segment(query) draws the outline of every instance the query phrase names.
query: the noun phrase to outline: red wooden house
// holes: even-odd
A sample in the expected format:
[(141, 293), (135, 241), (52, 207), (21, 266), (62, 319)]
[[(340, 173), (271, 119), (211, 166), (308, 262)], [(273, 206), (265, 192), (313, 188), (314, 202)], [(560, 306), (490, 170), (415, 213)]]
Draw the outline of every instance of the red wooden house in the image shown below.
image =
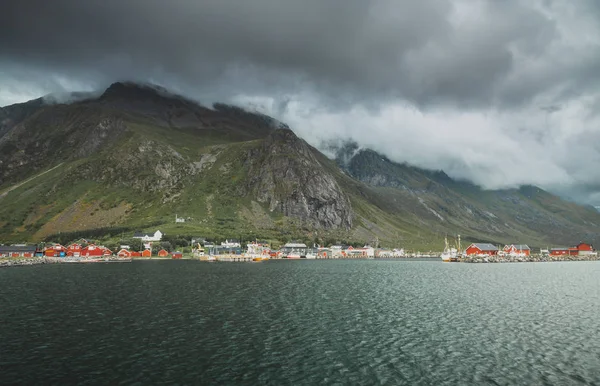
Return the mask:
[(492, 256), (498, 254), (498, 248), (492, 244), (486, 243), (473, 243), (465, 251), (466, 255), (483, 255)]
[(149, 249), (144, 249), (146, 250), (142, 251), (141, 256), (144, 257), (151, 257), (152, 255), (151, 250)]
[(503, 252), (507, 254), (514, 255), (529, 256), (530, 254), (530, 249), (527, 245), (515, 244), (517, 245), (513, 244), (511, 245), (507, 245), (503, 248)]
[(576, 246), (568, 248), (554, 248), (550, 250), (550, 255), (555, 256), (567, 255), (574, 256), (582, 256), (595, 254), (594, 247), (590, 244), (581, 242)]
[(94, 244), (91, 244), (86, 247), (82, 249), (81, 250), (81, 256), (88, 257), (103, 257), (106, 250), (106, 248), (98, 246)]
[(66, 255), (70, 257), (77, 257), (81, 256), (82, 248), (83, 247), (79, 244), (75, 243), (68, 245), (66, 252)]
[(164, 249), (162, 249), (158, 252), (158, 256), (160, 257), (164, 257), (168, 256), (168, 252)]
[(176, 252), (172, 252), (172, 259), (182, 259), (182, 253), (177, 251)]
[(549, 253), (552, 256), (557, 256), (570, 255), (570, 248), (552, 248)]
[(34, 256), (38, 251), (37, 247), (34, 245), (24, 245), (21, 244), (17, 245), (8, 246), (0, 245), (0, 257), (25, 257), (29, 258)]
[(594, 249), (592, 245), (586, 243), (580, 242), (576, 247), (578, 251), (578, 255), (589, 255), (594, 254)]
[(118, 257), (131, 257), (131, 251), (130, 251), (126, 249), (121, 249), (117, 254)]
[(53, 244), (53, 245), (45, 247), (44, 250), (44, 256), (49, 257), (54, 257), (65, 256), (66, 254), (66, 248), (63, 246), (59, 244)]
[(141, 252), (133, 251), (131, 251), (131, 257), (141, 257)]

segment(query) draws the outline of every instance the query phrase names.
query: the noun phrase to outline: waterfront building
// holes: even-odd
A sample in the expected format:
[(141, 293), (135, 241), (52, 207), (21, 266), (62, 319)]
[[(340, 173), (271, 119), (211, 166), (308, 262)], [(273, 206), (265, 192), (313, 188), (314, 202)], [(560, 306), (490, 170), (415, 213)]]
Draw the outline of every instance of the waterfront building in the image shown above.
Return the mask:
[(132, 252), (130, 250), (122, 248), (117, 254), (118, 257), (128, 257), (126, 258), (132, 257)]
[(503, 252), (506, 254), (513, 256), (529, 256), (530, 254), (530, 249), (527, 245), (519, 244), (510, 244), (512, 245), (507, 245), (503, 248)]
[(34, 257), (37, 251), (37, 247), (35, 245), (21, 244), (17, 244), (15, 245), (10, 245), (8, 246), (4, 245), (0, 245), (0, 257), (22, 257), (29, 258)]
[(594, 251), (592, 244), (588, 244), (586, 243), (580, 242), (576, 247), (578, 251), (578, 255), (581, 256), (594, 255), (598, 254)]
[(570, 255), (570, 249), (568, 248), (554, 248), (550, 249), (550, 254), (552, 256), (557, 256)]
[(281, 248), (281, 252), (282, 252), (284, 256), (295, 255), (302, 256), (306, 256), (307, 251), (307, 247), (306, 244), (297, 242), (291, 242), (286, 244)]
[(59, 244), (51, 244), (53, 245), (46, 246), (43, 251), (44, 252), (44, 256), (49, 257), (64, 257), (66, 254), (67, 249), (63, 246)]
[(498, 248), (492, 244), (488, 243), (473, 243), (465, 251), (466, 255), (471, 256), (475, 256), (479, 255), (486, 256), (494, 256), (498, 254)]
[(80, 257), (81, 255), (82, 248), (81, 244), (76, 243), (72, 243), (67, 247), (66, 254), (69, 257)]
[(81, 250), (81, 256), (86, 257), (95, 257), (108, 256), (112, 255), (112, 251), (102, 246), (97, 246), (94, 244), (90, 244)]

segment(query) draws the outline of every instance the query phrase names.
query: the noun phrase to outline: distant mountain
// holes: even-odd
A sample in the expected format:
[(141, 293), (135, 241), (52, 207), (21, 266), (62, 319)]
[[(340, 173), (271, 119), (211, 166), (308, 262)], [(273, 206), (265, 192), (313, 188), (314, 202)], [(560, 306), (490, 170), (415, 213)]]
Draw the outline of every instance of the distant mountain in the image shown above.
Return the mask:
[[(114, 237), (131, 230), (160, 228), (163, 232), (208, 237), (263, 238), (280, 241), (302, 239), (308, 242), (373, 242), (376, 238), (383, 244), (425, 249), (440, 249), (444, 235), (453, 236), (460, 233), (465, 241), (487, 241), (495, 243), (527, 243), (533, 246), (570, 245), (582, 240), (594, 242), (600, 233), (600, 212), (564, 201), (536, 187), (496, 191), (485, 191), (470, 183), (453, 180), (444, 173), (424, 170), (392, 162), (376, 152), (351, 144), (335, 147), (336, 160), (330, 159), (298, 137), (285, 125), (265, 115), (223, 104), (207, 107), (158, 87), (125, 82), (113, 84), (100, 96), (68, 104), (46, 103), (41, 99), (2, 108), (0, 117), (0, 241), (40, 240), (56, 234), (82, 231)], [(175, 214), (188, 220), (184, 224), (174, 222)]]
[(36, 111), (44, 105), (44, 102), (42, 98), (38, 98), (24, 103), (15, 104), (10, 106), (0, 108), (0, 139), (17, 124)]
[(519, 189), (484, 190), (469, 182), (453, 180), (442, 171), (428, 171), (405, 164), (394, 163), (385, 157), (369, 149), (359, 149), (356, 144), (346, 144), (338, 149), (336, 161), (348, 175), (376, 188), (380, 194), (389, 197), (389, 201), (394, 203), (390, 211), (400, 216), (417, 216), (420, 221), (427, 221), (431, 229), (452, 234), (462, 233), (467, 240), (499, 243), (520, 242), (540, 246), (546, 244), (572, 244), (582, 240), (597, 240), (596, 232), (600, 225), (598, 213), (590, 207), (566, 201), (535, 186), (524, 186)]

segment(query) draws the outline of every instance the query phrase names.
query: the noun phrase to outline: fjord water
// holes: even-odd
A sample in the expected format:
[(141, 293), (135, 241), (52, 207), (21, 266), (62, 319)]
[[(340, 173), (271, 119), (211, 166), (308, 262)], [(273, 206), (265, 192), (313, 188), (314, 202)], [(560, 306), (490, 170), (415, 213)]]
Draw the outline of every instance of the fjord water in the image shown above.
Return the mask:
[(137, 262), (126, 264), (60, 265), (0, 269), (0, 384), (119, 384), (294, 384), (590, 384), (600, 382), (600, 262), (497, 264), (443, 264), (437, 261), (272, 261), (264, 263), (205, 263), (189, 261)]

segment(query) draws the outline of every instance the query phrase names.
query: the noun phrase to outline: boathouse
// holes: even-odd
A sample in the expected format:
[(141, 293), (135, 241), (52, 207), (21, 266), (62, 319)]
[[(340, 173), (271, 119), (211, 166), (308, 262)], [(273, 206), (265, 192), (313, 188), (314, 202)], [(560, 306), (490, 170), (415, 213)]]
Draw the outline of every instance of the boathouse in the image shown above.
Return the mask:
[(127, 258), (132, 256), (132, 252), (126, 249), (121, 249), (117, 254), (118, 257), (127, 257)]
[(570, 255), (571, 249), (569, 248), (551, 248), (549, 254), (552, 256), (557, 256)]
[(111, 251), (106, 248), (99, 246), (94, 245), (96, 244), (90, 244), (81, 250), (81, 256), (86, 257), (101, 257), (107, 255), (111, 255), (112, 253)]
[(49, 257), (64, 257), (66, 254), (66, 248), (63, 246), (59, 244), (54, 244), (44, 248), (44, 256)]
[(168, 252), (164, 249), (162, 249), (158, 252), (158, 256), (161, 257), (166, 257), (168, 256)]
[(70, 257), (78, 257), (80, 256), (82, 251), (82, 247), (81, 245), (77, 243), (73, 243), (68, 246), (66, 251), (66, 255)]
[(182, 254), (183, 256), (182, 252), (176, 251), (174, 252), (172, 252), (172, 259), (182, 259)]
[(596, 254), (593, 247), (592, 244), (588, 244), (586, 243), (580, 242), (576, 247), (578, 251), (578, 255), (583, 256)]
[(152, 255), (151, 250), (149, 249), (144, 249), (146, 250), (142, 251), (141, 256), (144, 257), (151, 257)]
[(467, 248), (465, 252), (467, 256), (478, 255), (484, 255), (493, 256), (498, 254), (498, 248), (490, 243), (473, 243)]
[(530, 254), (530, 249), (527, 245), (517, 244), (510, 244), (512, 245), (507, 245), (503, 248), (503, 252), (510, 255), (517, 256), (529, 256)]
[(34, 245), (16, 244), (18, 245), (9, 245), (11, 246), (0, 245), (0, 257), (21, 257), (30, 258), (34, 256), (38, 248)]

